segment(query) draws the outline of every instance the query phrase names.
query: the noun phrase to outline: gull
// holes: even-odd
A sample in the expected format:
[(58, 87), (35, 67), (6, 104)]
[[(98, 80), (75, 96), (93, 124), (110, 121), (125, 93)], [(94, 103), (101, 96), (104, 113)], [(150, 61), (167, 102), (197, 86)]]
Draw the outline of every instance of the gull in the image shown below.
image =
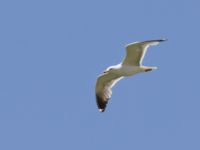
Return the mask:
[(143, 60), (146, 52), (149, 46), (156, 45), (157, 45), (161, 42), (166, 41), (166, 39), (159, 39), (157, 40), (151, 40), (139, 42), (129, 43), (131, 44), (126, 45), (126, 55), (124, 59), (120, 64), (113, 66), (108, 67), (97, 79), (96, 84), (96, 101), (98, 108), (100, 112), (104, 112), (109, 99), (111, 98), (112, 92), (112, 88), (117, 82), (125, 77), (132, 76), (138, 73), (143, 72), (147, 72), (158, 69), (155, 67), (143, 66), (142, 63)]

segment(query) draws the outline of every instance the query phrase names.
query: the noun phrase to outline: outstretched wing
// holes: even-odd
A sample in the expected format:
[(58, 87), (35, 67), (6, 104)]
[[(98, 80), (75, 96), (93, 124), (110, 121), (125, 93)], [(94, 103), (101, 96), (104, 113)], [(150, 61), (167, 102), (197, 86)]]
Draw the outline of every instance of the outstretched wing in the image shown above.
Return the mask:
[(122, 76), (119, 76), (110, 72), (107, 72), (103, 74), (98, 77), (96, 84), (96, 99), (97, 105), (99, 109), (100, 112), (103, 112), (105, 110), (106, 106), (106, 105), (112, 94), (112, 88), (119, 80), (123, 78)]
[(161, 39), (159, 40), (152, 40), (140, 42), (131, 43), (126, 46), (126, 56), (122, 63), (122, 65), (127, 65), (138, 66), (142, 65), (142, 62), (146, 52), (149, 46), (153, 45), (157, 45), (161, 42), (166, 40), (165, 39)]

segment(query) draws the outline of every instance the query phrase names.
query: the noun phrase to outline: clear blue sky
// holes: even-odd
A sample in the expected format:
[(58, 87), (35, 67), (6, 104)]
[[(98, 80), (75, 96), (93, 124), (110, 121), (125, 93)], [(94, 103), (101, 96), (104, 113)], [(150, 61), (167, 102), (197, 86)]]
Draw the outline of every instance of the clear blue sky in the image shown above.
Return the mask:
[[(200, 75), (199, 62), (200, 51), (199, 47), (200, 23), (200, 1), (196, 0), (171, 0), (167, 1), (153, 0), (104, 0), (100, 1), (88, 0), (59, 0), (55, 1), (49, 0), (36, 0), (32, 1), (22, 0), (1, 0), (0, 5), (0, 133), (0, 150), (7, 150), (89, 150), (120, 150), (124, 149), (141, 150), (200, 150), (200, 86), (199, 79)], [(130, 42), (168, 37), (168, 41), (149, 49), (144, 61), (145, 65), (158, 66), (159, 70), (134, 76), (120, 81), (113, 89), (113, 96), (109, 103), (105, 113), (99, 113), (96, 106), (94, 91), (96, 78), (106, 67), (119, 63), (125, 55), (124, 45)]]

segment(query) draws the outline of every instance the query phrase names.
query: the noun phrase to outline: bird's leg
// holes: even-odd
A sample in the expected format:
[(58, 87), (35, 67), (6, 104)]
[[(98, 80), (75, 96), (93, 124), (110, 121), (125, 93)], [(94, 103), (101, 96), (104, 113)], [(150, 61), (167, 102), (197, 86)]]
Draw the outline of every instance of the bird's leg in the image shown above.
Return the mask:
[(149, 68), (145, 69), (145, 72), (148, 72), (154, 70), (152, 68)]
[(148, 71), (156, 70), (158, 68), (156, 67), (149, 67), (143, 66), (145, 67), (142, 67), (145, 72), (150, 72)]

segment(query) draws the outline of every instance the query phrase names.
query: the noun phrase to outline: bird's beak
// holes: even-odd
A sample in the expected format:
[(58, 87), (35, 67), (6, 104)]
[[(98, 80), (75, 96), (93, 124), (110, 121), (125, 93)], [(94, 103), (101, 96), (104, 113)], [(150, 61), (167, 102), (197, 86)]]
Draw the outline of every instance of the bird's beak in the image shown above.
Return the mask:
[(107, 73), (107, 71), (102, 72), (105, 73)]

